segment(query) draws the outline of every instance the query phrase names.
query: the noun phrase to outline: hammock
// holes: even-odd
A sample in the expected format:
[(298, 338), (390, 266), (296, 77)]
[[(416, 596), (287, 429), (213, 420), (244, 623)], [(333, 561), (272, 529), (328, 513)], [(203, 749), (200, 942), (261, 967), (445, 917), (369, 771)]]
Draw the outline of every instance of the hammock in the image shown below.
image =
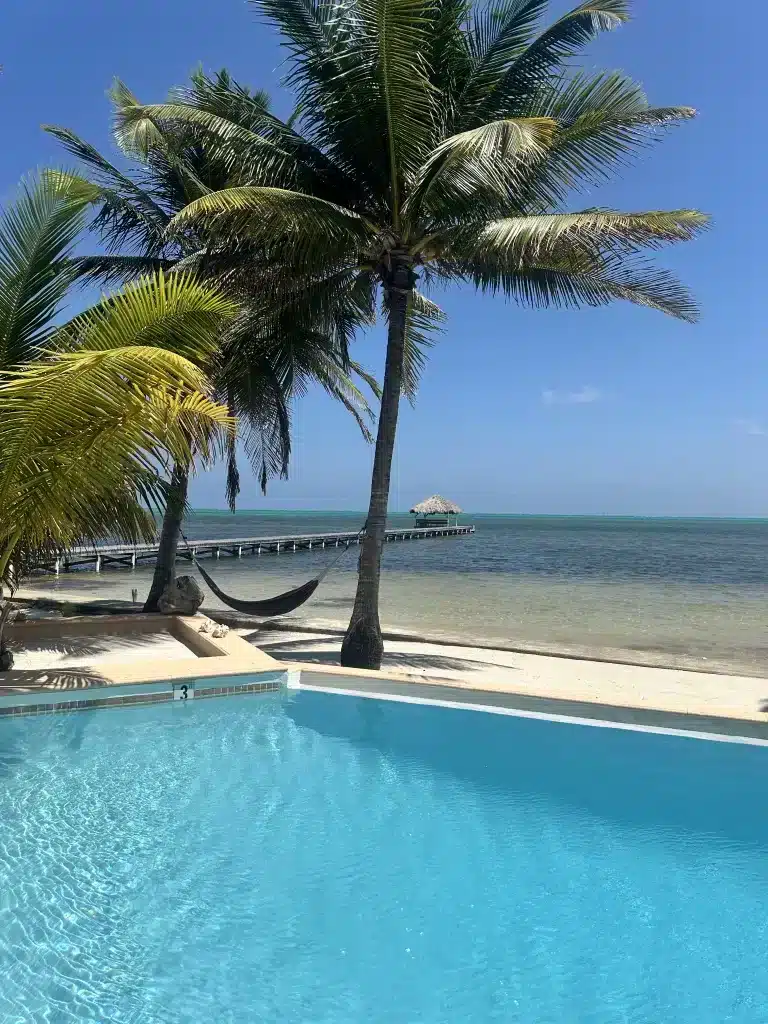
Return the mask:
[[(309, 600), (325, 577), (346, 552), (352, 541), (346, 541), (343, 549), (318, 576), (299, 586), (272, 598), (250, 601), (237, 599), (223, 592), (196, 558), (186, 537), (182, 534), (190, 557), (210, 590), (226, 605), (234, 610), (257, 617), (268, 618), (288, 614)], [(357, 534), (358, 541), (365, 530), (364, 526)]]
[(234, 598), (222, 591), (211, 577), (197, 560), (193, 559), (197, 569), (212, 592), (225, 604), (234, 610), (259, 617), (267, 618), (287, 614), (296, 609), (310, 598), (317, 588), (320, 582), (320, 577), (315, 578), (302, 585), (273, 598), (256, 601), (247, 601)]

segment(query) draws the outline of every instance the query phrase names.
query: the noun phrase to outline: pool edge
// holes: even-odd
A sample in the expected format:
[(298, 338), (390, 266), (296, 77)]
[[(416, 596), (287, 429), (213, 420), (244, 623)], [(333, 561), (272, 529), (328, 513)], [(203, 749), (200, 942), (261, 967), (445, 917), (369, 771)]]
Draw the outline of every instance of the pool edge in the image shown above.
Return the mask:
[(490, 710), (503, 709), (521, 714), (622, 728), (681, 733), (693, 735), (768, 741), (768, 717), (764, 714), (724, 713), (723, 709), (708, 707), (678, 707), (664, 701), (637, 703), (621, 700), (609, 704), (579, 692), (565, 696), (531, 688), (524, 690), (501, 686), (492, 688), (446, 678), (422, 677), (417, 680), (403, 673), (353, 669), (309, 663), (290, 663), (290, 667), (299, 672), (301, 688), (358, 693), (363, 696), (385, 696), (421, 702), (460, 704)]

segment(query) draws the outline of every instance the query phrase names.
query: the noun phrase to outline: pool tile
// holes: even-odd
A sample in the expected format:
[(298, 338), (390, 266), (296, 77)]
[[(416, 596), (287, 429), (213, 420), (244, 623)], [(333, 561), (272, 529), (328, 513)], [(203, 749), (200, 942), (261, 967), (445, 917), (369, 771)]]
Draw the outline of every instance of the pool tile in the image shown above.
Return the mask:
[[(24, 716), (60, 713), (68, 713), (74, 711), (158, 703), (172, 701), (172, 691), (153, 690), (137, 693), (87, 698), (81, 697), (71, 700), (0, 707), (0, 716)], [(197, 686), (195, 696), (200, 698), (254, 693), (273, 692), (281, 690), (283, 685), (281, 679), (272, 679), (264, 681), (203, 687)]]

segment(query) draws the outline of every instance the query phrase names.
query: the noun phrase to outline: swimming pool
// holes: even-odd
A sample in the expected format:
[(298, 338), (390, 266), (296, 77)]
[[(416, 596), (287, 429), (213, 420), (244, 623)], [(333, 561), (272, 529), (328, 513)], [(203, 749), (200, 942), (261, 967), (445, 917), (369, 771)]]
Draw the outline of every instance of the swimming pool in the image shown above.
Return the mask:
[(751, 1024), (768, 1019), (768, 815), (768, 747), (561, 723), (453, 708), (301, 690), (280, 694), (0, 720), (0, 1022), (67, 1024), (76, 1021), (164, 1024), (267, 1021), (288, 1024), (507, 1022), (526, 1024), (725, 1021)]

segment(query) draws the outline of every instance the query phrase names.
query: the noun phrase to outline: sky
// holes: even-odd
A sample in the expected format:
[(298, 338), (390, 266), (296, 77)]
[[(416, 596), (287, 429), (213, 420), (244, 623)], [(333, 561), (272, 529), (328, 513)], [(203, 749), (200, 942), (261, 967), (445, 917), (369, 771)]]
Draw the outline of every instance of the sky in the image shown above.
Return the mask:
[[(768, 249), (763, 242), (768, 202), (761, 145), (766, 79), (763, 43), (768, 25), (768, 7), (760, 0), (742, 0), (737, 28), (730, 32), (718, 4), (697, 0), (636, 0), (634, 22), (599, 39), (584, 55), (584, 68), (621, 68), (643, 83), (652, 104), (693, 106), (700, 112), (609, 185), (574, 198), (572, 209), (598, 205), (631, 210), (694, 207), (713, 215), (712, 228), (703, 238), (659, 255), (692, 288), (702, 306), (701, 323), (691, 326), (627, 304), (582, 311), (527, 310), (461, 287), (439, 297), (450, 319), (431, 355), (415, 407), (402, 406), (389, 509), (400, 512), (432, 492), (445, 493), (469, 511), (556, 514), (699, 515), (768, 516), (768, 360), (764, 306)], [(4, 142), (0, 152), (0, 202), (8, 202), (21, 175), (40, 166), (72, 163), (40, 129), (42, 122), (68, 126), (113, 156), (106, 89), (117, 75), (145, 102), (159, 101), (199, 63), (210, 72), (226, 66), (241, 81), (271, 91), (279, 114), (290, 110), (290, 98), (280, 85), (286, 67), (277, 36), (243, 0), (18, 0), (0, 2), (0, 113)], [(297, 402), (291, 479), (271, 483), (266, 499), (245, 472), (239, 507), (273, 509), (363, 509), (367, 500), (372, 453), (349, 415), (322, 392), (312, 392)], [(216, 467), (194, 479), (190, 498), (195, 507), (224, 507), (223, 468)], [(358, 342), (354, 355), (379, 377), (383, 373), (384, 335), (379, 327)], [(565, 6), (553, 0), (553, 17)]]

